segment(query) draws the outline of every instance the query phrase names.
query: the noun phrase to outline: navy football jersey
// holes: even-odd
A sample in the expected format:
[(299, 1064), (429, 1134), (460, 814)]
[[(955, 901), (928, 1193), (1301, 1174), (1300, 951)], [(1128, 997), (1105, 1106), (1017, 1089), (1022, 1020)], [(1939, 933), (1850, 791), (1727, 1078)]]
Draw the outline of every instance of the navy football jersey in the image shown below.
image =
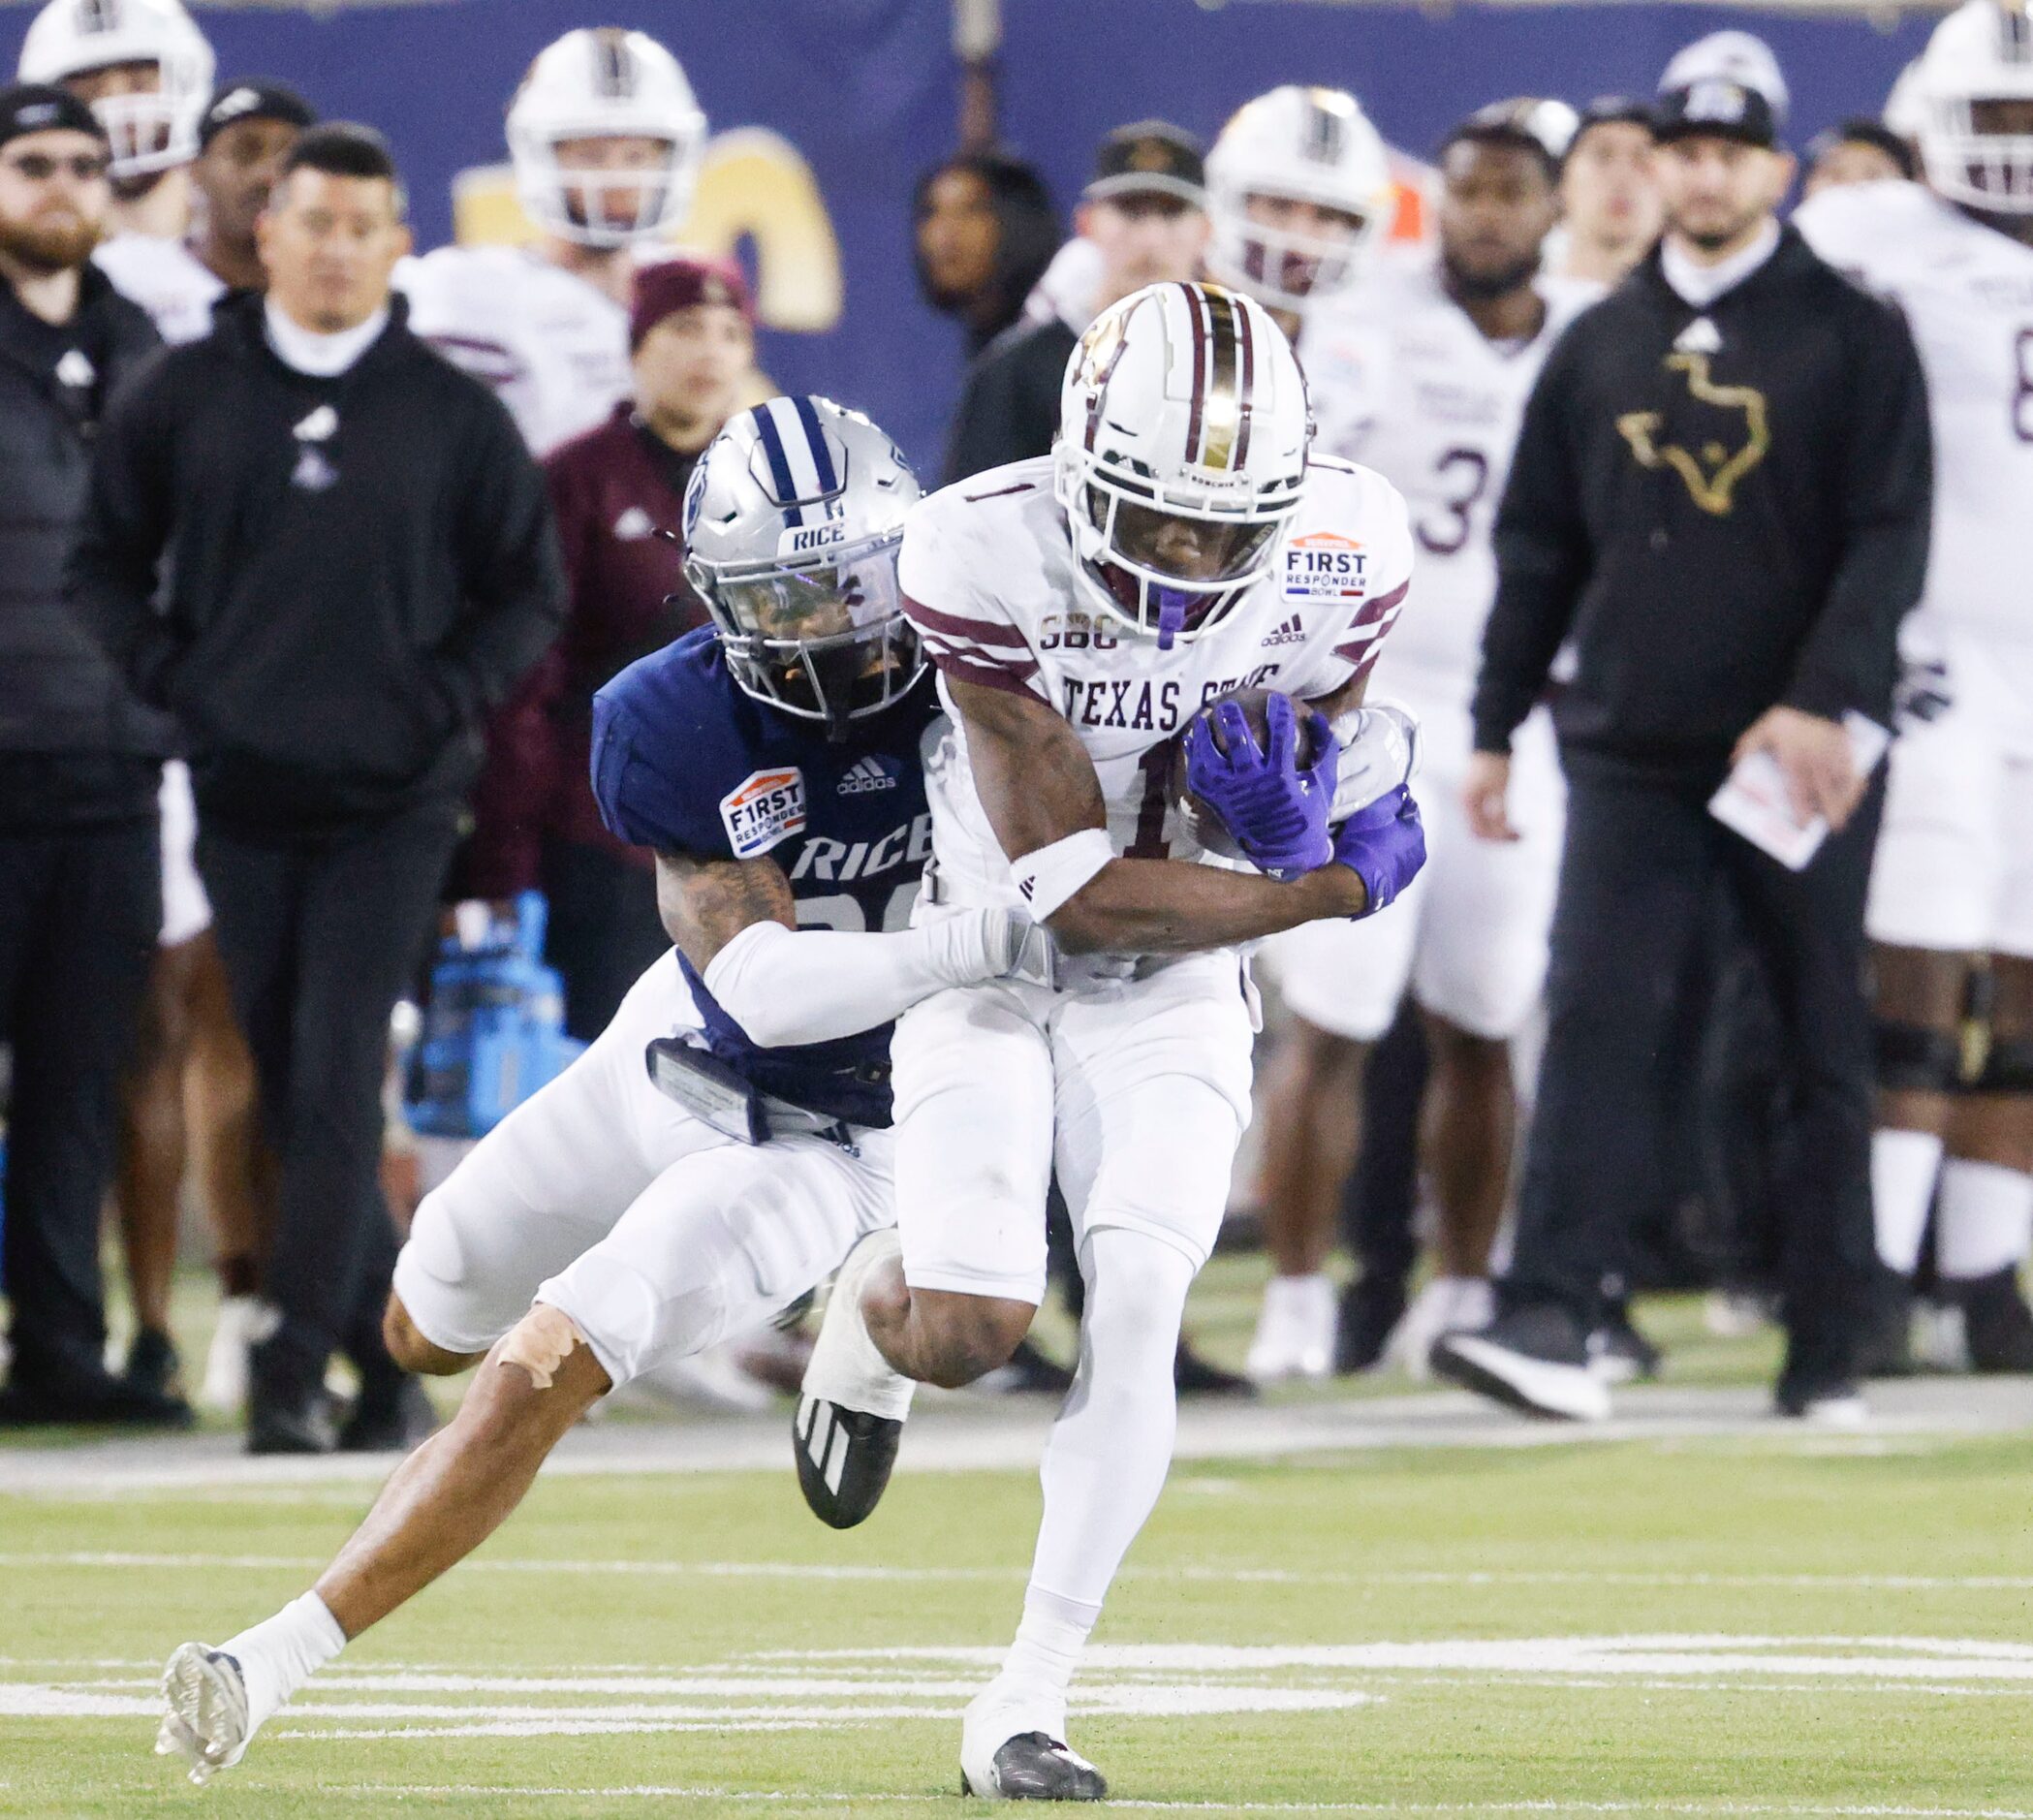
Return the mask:
[[(829, 743), (821, 726), (769, 708), (742, 692), (728, 672), (716, 634), (709, 626), (634, 663), (596, 694), (593, 706), (592, 781), (603, 819), (612, 833), (633, 844), (705, 860), (770, 857), (788, 876), (800, 926), (860, 932), (904, 928), (932, 849), (923, 769), (923, 737), (942, 712), (928, 676), (891, 710), (852, 722), (845, 741)], [(817, 1112), (869, 1126), (890, 1124), (889, 1026), (824, 1043), (772, 1050), (757, 1047), (723, 1010), (681, 952), (676, 957), (699, 1006), (709, 1051), (761, 1089)]]

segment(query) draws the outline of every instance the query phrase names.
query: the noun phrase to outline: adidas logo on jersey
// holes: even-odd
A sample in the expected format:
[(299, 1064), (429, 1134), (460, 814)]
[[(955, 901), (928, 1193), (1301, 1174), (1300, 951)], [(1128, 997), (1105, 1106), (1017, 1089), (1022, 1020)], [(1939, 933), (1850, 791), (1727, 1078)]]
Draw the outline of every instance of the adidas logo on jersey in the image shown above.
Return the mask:
[(837, 786), (837, 795), (859, 795), (895, 789), (897, 780), (879, 760), (871, 756), (858, 761), (843, 776)]
[(1260, 641), (1261, 646), (1266, 647), (1304, 643), (1307, 636), (1303, 628), (1300, 615), (1295, 613)]
[(641, 506), (631, 505), (617, 517), (612, 526), (612, 535), (619, 541), (639, 541), (654, 535), (655, 526), (650, 515)]

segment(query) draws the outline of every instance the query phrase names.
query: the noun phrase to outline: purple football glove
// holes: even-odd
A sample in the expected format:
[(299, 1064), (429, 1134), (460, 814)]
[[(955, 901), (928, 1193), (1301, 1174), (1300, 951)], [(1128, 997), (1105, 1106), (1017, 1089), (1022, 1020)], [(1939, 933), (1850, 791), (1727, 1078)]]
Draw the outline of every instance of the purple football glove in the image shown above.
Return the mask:
[[(1266, 706), (1268, 752), (1259, 748), (1241, 706), (1233, 700), (1220, 700), (1192, 722), (1185, 736), (1188, 790), (1217, 815), (1243, 854), (1260, 871), (1287, 879), (1326, 863), (1334, 854), (1327, 824), (1335, 786), (1339, 746), (1324, 715), (1309, 712), (1316, 751), (1312, 765), (1302, 769), (1298, 765), (1298, 715), (1290, 697), (1273, 694)], [(1215, 741), (1216, 727), (1226, 743), (1226, 751)]]
[(1351, 816), (1336, 832), (1333, 841), (1333, 860), (1354, 869), (1365, 884), (1369, 903), (1364, 916), (1386, 908), (1422, 869), (1425, 860), (1425, 843), (1420, 811), (1407, 787), (1400, 785)]

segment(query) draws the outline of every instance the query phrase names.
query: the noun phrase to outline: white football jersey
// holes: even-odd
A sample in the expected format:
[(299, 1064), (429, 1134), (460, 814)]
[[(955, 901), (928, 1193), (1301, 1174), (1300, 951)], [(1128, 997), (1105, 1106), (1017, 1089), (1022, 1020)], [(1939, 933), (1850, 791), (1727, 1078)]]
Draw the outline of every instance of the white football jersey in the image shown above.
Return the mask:
[[(907, 610), (939, 670), (942, 697), (950, 677), (1029, 695), (1056, 709), (1078, 733), (1100, 776), (1111, 844), (1123, 857), (1197, 859), (1203, 854), (1177, 814), (1171, 791), (1175, 736), (1205, 702), (1241, 688), (1265, 688), (1307, 699), (1323, 697), (1367, 672), (1405, 597), (1413, 554), (1403, 500), (1381, 476), (1324, 456), (1312, 459), (1306, 500), (1284, 528), (1271, 569), (1213, 629), (1166, 652), (1095, 605), (1081, 575), (1053, 490), (1048, 455), (994, 469), (928, 496), (907, 518), (898, 573)], [(1011, 868), (974, 790), (962, 727), (954, 715), (928, 757), (939, 901), (1011, 907), (1021, 905)]]
[(1345, 301), (1307, 319), (1298, 348), (1318, 428), (1316, 449), (1382, 473), (1405, 496), (1419, 559), (1406, 624), (1393, 639), (1377, 688), (1387, 694), (1397, 672), (1416, 671), (1428, 687), (1466, 698), (1473, 688), (1484, 627), (1497, 587), (1492, 530), (1527, 399), (1548, 351), (1574, 316), (1601, 296), (1601, 288), (1572, 280), (1540, 279), (1548, 315), (1539, 334), (1524, 344), (1493, 344), (1447, 294), (1432, 257), (1384, 260)]
[(492, 386), (511, 412), (530, 448), (540, 455), (606, 420), (632, 389), (627, 310), (600, 290), (526, 248), (486, 245), (443, 247), (399, 265), (394, 281), (409, 298), (411, 329), (464, 369)]
[(127, 232), (108, 239), (95, 250), (93, 259), (121, 294), (147, 311), (164, 342), (176, 346), (202, 338), (211, 330), (213, 305), (226, 294), (227, 286), (177, 237)]
[(2033, 640), (2033, 250), (1974, 220), (1919, 184), (1889, 181), (1827, 189), (1798, 209), (1795, 223), (1820, 256), (1900, 307), (1911, 329), (1926, 377), (1934, 445), (1934, 503), (1929, 566), (1920, 612), (1938, 625), (1991, 639)]

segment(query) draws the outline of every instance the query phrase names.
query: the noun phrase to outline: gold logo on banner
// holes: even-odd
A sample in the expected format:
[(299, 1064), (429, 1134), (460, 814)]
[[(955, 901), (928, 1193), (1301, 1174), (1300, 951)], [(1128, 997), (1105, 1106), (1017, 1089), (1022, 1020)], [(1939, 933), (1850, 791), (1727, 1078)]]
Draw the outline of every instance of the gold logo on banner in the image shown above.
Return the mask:
[(1665, 359), (1668, 369), (1685, 374), (1689, 395), (1696, 404), (1712, 408), (1718, 417), (1714, 432), (1692, 450), (1677, 443), (1661, 445), (1657, 439), (1664, 425), (1664, 414), (1654, 411), (1630, 412), (1616, 419), (1617, 427), (1642, 467), (1670, 468), (1680, 476), (1697, 507), (1712, 516), (1725, 517), (1732, 511), (1735, 486), (1766, 457), (1769, 445), (1767, 399), (1756, 387), (1717, 385), (1710, 380), (1709, 356), (1702, 353), (1674, 353)]

